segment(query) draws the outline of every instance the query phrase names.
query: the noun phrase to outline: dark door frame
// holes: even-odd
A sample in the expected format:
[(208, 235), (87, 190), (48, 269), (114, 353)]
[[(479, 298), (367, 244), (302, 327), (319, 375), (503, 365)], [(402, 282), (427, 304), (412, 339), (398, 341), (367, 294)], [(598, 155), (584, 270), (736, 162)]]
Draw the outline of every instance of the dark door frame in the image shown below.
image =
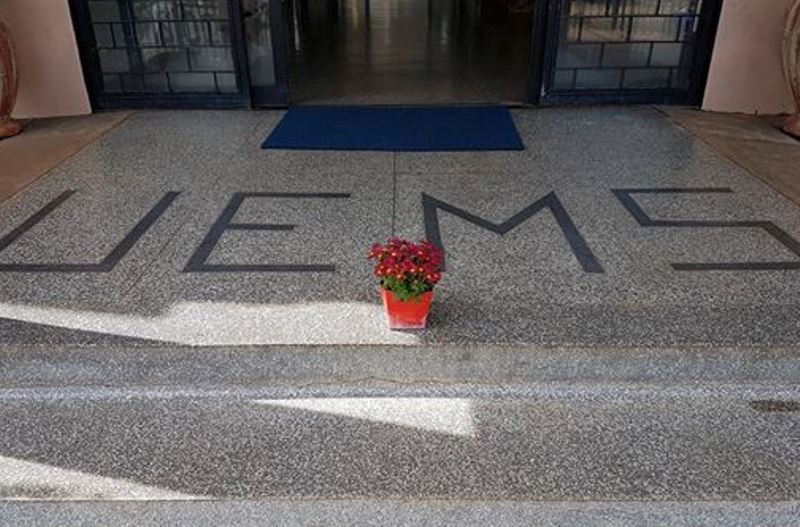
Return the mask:
[[(688, 91), (664, 90), (635, 90), (610, 92), (601, 90), (582, 90), (578, 92), (551, 93), (550, 88), (553, 82), (557, 57), (561, 0), (539, 0), (543, 18), (537, 26), (543, 33), (541, 45), (541, 63), (533, 65), (534, 70), (529, 90), (531, 103), (546, 105), (569, 104), (673, 104), (700, 105), (704, 95), (722, 7), (723, 0), (703, 0), (698, 23), (697, 37), (690, 76), (690, 87)], [(538, 79), (538, 97), (530, 93), (537, 88), (534, 84)]]
[[(84, 78), (92, 109), (99, 110), (154, 108), (205, 108), (222, 109), (250, 107), (249, 75), (243, 46), (244, 40), (240, 0), (227, 0), (231, 33), (233, 59), (238, 91), (234, 93), (110, 93), (103, 91), (103, 76), (96, 48), (96, 42), (87, 0), (68, 0)], [(130, 0), (122, 0), (121, 5), (121, 14), (124, 20), (132, 20)], [(134, 52), (135, 46), (130, 51)]]
[[(288, 106), (290, 99), (288, 61), (288, 36), (286, 32), (289, 26), (288, 14), (285, 8), (285, 0), (269, 0), (270, 31), (273, 54), (273, 61), (275, 84), (269, 87), (258, 87), (249, 85), (249, 61), (246, 56), (247, 47), (245, 29), (245, 14), (242, 10), (242, 14), (238, 20), (243, 38), (240, 45), (245, 54), (244, 65), (247, 70), (250, 105), (257, 108), (280, 107)], [(241, 6), (242, 0), (233, 0)]]
[[(230, 94), (208, 93), (188, 93), (128, 94), (103, 92), (103, 79), (87, 0), (69, 0), (87, 90), (93, 109), (144, 108), (218, 108), (285, 107), (291, 102), (287, 32), (291, 27), (284, 0), (270, 0), (271, 37), (274, 52), (275, 86), (266, 88), (251, 87), (242, 0), (226, 0), (229, 10), (233, 59), (239, 91)], [(551, 93), (558, 43), (558, 11), (562, 0), (537, 0), (534, 6), (530, 64), (525, 89), (525, 103), (530, 105), (569, 103), (658, 103), (699, 104), (704, 94), (723, 0), (704, 0), (700, 16), (689, 92), (679, 93), (672, 91), (644, 91), (637, 93), (616, 93), (585, 91), (578, 93)], [(130, 0), (123, 0), (123, 5), (129, 5)]]
[(525, 93), (526, 93), (526, 102), (531, 105), (539, 105), (543, 91), (542, 88), (545, 81), (544, 73), (546, 61), (546, 48), (548, 27), (549, 3), (553, 0), (536, 0), (534, 4), (533, 20), (531, 22), (533, 26), (532, 35), (529, 71)]

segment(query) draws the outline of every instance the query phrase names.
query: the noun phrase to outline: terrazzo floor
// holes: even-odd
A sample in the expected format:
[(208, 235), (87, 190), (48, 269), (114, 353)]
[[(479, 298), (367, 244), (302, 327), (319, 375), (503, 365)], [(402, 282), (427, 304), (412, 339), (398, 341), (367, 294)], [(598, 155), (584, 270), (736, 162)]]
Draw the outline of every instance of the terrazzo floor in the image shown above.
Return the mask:
[[(527, 149), (521, 152), (415, 153), (262, 151), (258, 145), (282, 116), (281, 112), (223, 111), (139, 112), (33, 185), (0, 205), (0, 346), (78, 345), (439, 344), (481, 343), (568, 346), (796, 346), (800, 338), (800, 208), (649, 107), (601, 108), (514, 110), (514, 117)], [(447, 267), (426, 332), (390, 332), (386, 327), (376, 285), (364, 256), (369, 245), (393, 234), (418, 238), (438, 231), (447, 254)], [(233, 222), (293, 225), (279, 231), (223, 231), (202, 266), (187, 265), (235, 194), (248, 192)], [(626, 195), (651, 222), (642, 222)], [(35, 214), (51, 203), (50, 213)]]

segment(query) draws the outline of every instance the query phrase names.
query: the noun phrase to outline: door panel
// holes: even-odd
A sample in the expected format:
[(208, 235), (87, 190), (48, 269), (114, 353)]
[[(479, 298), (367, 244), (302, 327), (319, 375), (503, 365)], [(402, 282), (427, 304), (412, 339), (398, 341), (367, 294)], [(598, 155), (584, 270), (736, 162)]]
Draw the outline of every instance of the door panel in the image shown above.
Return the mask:
[(92, 102), (95, 108), (140, 107), (233, 107), (246, 105), (246, 88), (240, 74), (242, 70), (235, 33), (236, 10), (230, 0), (69, 0)]
[(285, 105), (288, 101), (288, 94), (285, 53), (283, 1), (279, 0), (242, 0), (242, 10), (249, 71), (250, 92), (253, 106)]
[(710, 52), (718, 3), (713, 0), (552, 0), (553, 19), (549, 74), (547, 81), (547, 98), (551, 100), (599, 100), (640, 102), (691, 102), (704, 82), (703, 60)]

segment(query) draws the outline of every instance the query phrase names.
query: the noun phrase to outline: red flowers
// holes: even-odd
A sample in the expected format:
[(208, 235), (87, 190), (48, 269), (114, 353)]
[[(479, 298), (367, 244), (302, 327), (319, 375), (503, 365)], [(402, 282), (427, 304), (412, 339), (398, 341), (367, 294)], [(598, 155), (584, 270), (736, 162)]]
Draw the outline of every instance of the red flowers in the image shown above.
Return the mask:
[(427, 241), (415, 243), (397, 238), (391, 238), (385, 245), (375, 244), (368, 255), (368, 259), (377, 261), (373, 272), (381, 281), (382, 287), (391, 291), (404, 300), (416, 297), (427, 291), (432, 290), (435, 284), (440, 281), (443, 256), (439, 248)]

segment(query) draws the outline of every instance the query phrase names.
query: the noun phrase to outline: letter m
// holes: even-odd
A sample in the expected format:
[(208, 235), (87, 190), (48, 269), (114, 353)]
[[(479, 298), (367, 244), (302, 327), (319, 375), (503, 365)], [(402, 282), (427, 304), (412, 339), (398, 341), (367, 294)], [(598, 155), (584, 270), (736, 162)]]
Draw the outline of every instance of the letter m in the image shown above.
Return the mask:
[(547, 207), (550, 210), (570, 246), (573, 253), (585, 272), (603, 274), (604, 270), (592, 252), (587, 243), (553, 191), (544, 197), (528, 206), (504, 222), (498, 224), (487, 220), (476, 215), (426, 194), (422, 193), (422, 201), (426, 238), (444, 251), (439, 224), (438, 211), (442, 210), (499, 235), (503, 236)]

